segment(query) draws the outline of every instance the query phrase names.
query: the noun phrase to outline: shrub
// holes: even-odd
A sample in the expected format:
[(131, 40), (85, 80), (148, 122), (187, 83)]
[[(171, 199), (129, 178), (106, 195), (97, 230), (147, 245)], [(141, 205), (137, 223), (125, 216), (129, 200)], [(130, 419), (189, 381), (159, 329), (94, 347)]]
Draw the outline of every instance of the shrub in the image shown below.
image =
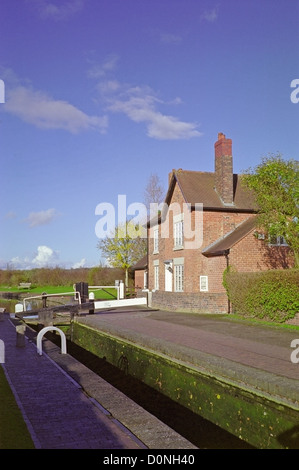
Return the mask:
[(294, 318), (299, 311), (299, 269), (285, 270), (278, 270), (250, 273), (242, 273), (236, 272), (232, 269), (227, 269), (224, 274), (223, 284), (227, 291), (228, 297), (232, 306), (233, 312), (241, 315), (280, 322)]

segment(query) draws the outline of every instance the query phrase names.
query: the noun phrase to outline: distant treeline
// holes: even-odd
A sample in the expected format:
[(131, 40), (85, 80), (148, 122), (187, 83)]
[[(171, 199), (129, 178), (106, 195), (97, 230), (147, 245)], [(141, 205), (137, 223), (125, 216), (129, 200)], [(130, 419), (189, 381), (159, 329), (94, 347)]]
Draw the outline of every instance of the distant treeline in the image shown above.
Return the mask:
[(51, 285), (55, 286), (64, 285), (72, 285), (78, 282), (86, 282), (90, 285), (114, 285), (115, 280), (124, 280), (125, 277), (124, 272), (121, 268), (112, 268), (100, 266), (99, 267), (71, 269), (66, 269), (58, 267), (52, 268), (39, 268), (28, 270), (0, 270), (0, 284), (11, 287), (16, 286), (22, 282), (29, 282), (33, 285)]

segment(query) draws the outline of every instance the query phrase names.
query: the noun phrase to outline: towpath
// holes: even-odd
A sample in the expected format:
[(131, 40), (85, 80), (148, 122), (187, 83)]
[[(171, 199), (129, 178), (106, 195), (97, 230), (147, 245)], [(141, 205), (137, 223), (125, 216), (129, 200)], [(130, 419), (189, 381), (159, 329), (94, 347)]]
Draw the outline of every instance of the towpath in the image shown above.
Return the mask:
[[(31, 435), (36, 449), (103, 449), (107, 450), (160, 448), (169, 449), (192, 449), (196, 447), (87, 368), (68, 354), (61, 354), (60, 349), (48, 340), (43, 339), (43, 355), (38, 355), (35, 340), (35, 335), (27, 329), (24, 347), (17, 347), (15, 321), (10, 319), (9, 315), (5, 313), (4, 320), (0, 322), (0, 339), (4, 344), (5, 357), (2, 366)], [(142, 436), (138, 438), (117, 419), (117, 409), (113, 415), (97, 401), (96, 397), (99, 392), (118, 404), (120, 409), (126, 409), (134, 421), (143, 429)]]

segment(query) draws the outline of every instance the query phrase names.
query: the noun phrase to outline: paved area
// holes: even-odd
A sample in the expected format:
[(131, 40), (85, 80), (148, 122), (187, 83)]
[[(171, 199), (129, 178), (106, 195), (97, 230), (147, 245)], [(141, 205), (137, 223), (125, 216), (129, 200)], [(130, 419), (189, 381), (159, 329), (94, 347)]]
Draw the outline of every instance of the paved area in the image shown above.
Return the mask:
[(234, 321), (223, 315), (205, 315), (178, 313), (163, 311), (153, 311), (142, 308), (129, 310), (117, 309), (77, 318), (79, 322), (128, 340), (181, 361), (185, 362), (208, 372), (242, 384), (242, 386), (250, 387), (292, 403), (292, 405), (299, 406), (299, 364), (292, 363), (290, 356), (294, 350), (291, 346), (291, 341), (299, 337), (299, 330), (292, 330)]
[[(175, 449), (181, 449), (196, 448), (184, 438), (144, 410), (68, 354), (61, 354), (60, 349), (47, 340), (43, 339), (43, 355), (37, 354), (36, 344), (31, 334), (27, 335), (24, 347), (16, 347), (16, 328), (7, 313), (0, 323), (0, 338), (5, 344), (5, 361), (2, 365), (37, 449), (144, 449), (148, 448)], [(144, 429), (142, 439), (138, 438), (125, 426), (117, 418), (118, 410), (126, 410), (132, 422), (139, 422)], [(114, 401), (114, 414), (107, 410), (97, 399), (106, 397), (109, 402)]]

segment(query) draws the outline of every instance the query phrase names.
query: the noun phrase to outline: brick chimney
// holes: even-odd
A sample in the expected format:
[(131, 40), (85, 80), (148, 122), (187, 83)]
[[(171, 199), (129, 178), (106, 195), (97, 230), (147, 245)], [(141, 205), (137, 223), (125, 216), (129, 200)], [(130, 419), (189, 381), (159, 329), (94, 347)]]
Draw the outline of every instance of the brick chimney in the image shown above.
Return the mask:
[(233, 174), (232, 151), (232, 140), (227, 138), (223, 133), (218, 133), (218, 139), (215, 145), (215, 188), (224, 205), (233, 205)]

